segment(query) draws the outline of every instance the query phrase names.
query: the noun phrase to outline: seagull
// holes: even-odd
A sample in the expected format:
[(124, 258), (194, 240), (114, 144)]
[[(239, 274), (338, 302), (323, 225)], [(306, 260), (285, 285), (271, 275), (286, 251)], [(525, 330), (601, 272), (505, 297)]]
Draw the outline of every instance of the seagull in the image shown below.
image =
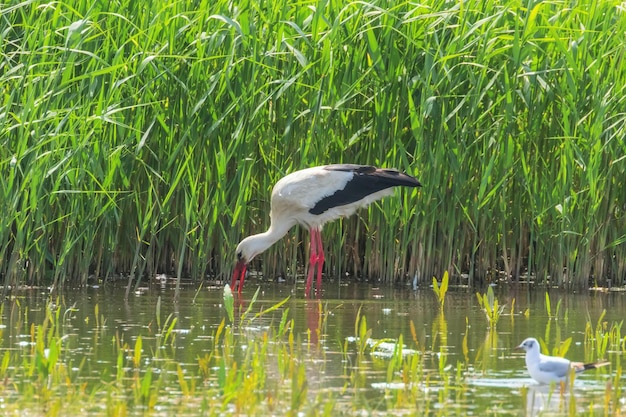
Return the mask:
[(593, 363), (572, 362), (562, 357), (549, 356), (541, 354), (539, 342), (534, 338), (526, 338), (516, 349), (522, 349), (526, 351), (525, 359), (526, 365), (530, 375), (533, 379), (541, 384), (547, 384), (567, 381), (572, 368), (576, 374), (580, 373), (586, 370), (599, 368), (610, 364), (610, 362), (604, 361)]
[(305, 292), (308, 297), (315, 269), (317, 273), (317, 290), (321, 289), (322, 266), (325, 258), (321, 238), (321, 229), (325, 223), (343, 217), (352, 215), (356, 210), (393, 193), (393, 188), (398, 186), (421, 187), (420, 182), (411, 176), (394, 169), (379, 168), (367, 165), (343, 164), (333, 164), (308, 168), (294, 172), (280, 179), (274, 186), (271, 197), (270, 226), (266, 232), (246, 237), (238, 245), (236, 249), (237, 262), (232, 276), (231, 285), (232, 290), (237, 284), (239, 294), (243, 287), (247, 264), (257, 255), (263, 252), (280, 239), (297, 223), (305, 227), (310, 231), (310, 257)]

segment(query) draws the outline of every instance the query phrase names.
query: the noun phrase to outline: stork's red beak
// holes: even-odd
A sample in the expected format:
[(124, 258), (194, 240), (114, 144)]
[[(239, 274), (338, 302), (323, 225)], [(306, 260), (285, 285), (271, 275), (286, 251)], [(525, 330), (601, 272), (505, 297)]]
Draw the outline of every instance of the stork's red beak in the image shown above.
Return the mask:
[(238, 293), (241, 293), (243, 287), (247, 266), (246, 262), (242, 259), (237, 262), (235, 266), (231, 282), (231, 290), (235, 290), (236, 283), (238, 283), (238, 290), (237, 288)]

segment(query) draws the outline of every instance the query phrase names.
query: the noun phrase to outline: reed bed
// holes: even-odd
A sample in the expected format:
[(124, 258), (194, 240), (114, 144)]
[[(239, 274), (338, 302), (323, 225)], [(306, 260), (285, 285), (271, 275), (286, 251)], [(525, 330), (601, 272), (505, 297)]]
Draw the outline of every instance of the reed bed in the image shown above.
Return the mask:
[[(122, 275), (132, 288), (143, 277), (163, 272), (195, 279), (228, 275), (234, 246), (244, 236), (267, 228), (271, 186), (284, 174), (303, 167), (336, 162), (354, 162), (401, 168), (418, 177), (425, 187), (386, 200), (352, 218), (328, 225), (326, 274), (335, 278), (344, 273), (389, 282), (412, 280), (416, 276), (428, 283), (434, 274), (448, 269), (451, 279), (472, 285), (503, 279), (572, 287), (625, 285), (626, 117), (625, 9), (621, 1), (424, 1), (319, 2), (181, 1), (46, 2), (10, 1), (0, 9), (0, 83), (3, 99), (0, 107), (0, 274), (5, 284), (85, 284), (90, 277), (106, 282)], [(302, 231), (296, 230), (254, 263), (267, 277), (296, 275), (305, 259)]]

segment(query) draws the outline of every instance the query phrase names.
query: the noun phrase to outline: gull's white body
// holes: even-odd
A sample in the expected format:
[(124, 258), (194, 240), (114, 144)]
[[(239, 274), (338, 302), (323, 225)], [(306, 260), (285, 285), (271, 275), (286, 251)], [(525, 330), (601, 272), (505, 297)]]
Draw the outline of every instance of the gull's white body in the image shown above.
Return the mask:
[(526, 351), (525, 360), (528, 371), (531, 377), (536, 381), (542, 384), (547, 384), (567, 381), (572, 369), (577, 373), (607, 365), (609, 362), (601, 362), (589, 364), (585, 364), (580, 362), (573, 362), (561, 357), (550, 356), (541, 354), (539, 342), (533, 338), (527, 338), (517, 347)]

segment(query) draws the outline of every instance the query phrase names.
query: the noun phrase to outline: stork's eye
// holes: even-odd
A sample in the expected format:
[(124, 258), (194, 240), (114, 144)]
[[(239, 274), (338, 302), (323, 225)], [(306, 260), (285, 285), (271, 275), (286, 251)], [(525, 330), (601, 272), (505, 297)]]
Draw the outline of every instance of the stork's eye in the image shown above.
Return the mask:
[(238, 260), (241, 260), (243, 256), (243, 255), (242, 251), (241, 251), (237, 253), (237, 256)]

